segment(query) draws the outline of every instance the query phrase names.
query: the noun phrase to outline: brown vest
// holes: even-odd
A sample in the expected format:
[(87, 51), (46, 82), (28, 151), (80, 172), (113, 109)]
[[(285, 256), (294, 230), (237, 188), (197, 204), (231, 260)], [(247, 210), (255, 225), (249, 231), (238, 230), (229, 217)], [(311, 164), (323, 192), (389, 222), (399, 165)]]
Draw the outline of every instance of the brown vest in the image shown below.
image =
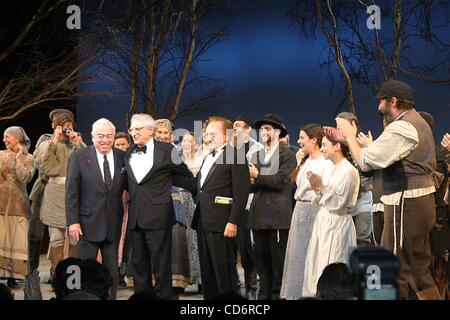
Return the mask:
[(394, 163), (390, 166), (382, 170), (383, 194), (391, 194), (397, 192), (434, 186), (434, 182), (432, 175), (436, 168), (435, 146), (432, 132), (430, 127), (417, 112), (414, 108), (407, 112), (397, 120), (403, 120), (412, 124), (418, 133), (419, 143), (417, 147), (406, 157)]

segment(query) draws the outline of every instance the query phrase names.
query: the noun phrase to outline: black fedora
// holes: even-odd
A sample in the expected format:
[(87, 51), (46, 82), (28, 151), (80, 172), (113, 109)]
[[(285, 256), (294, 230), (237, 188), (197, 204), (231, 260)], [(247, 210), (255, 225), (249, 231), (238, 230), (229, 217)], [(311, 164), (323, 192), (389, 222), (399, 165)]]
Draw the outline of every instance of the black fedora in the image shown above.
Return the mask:
[(284, 125), (281, 117), (275, 114), (266, 114), (263, 119), (259, 120), (255, 122), (255, 128), (259, 130), (263, 124), (268, 124), (281, 131), (280, 138), (282, 138), (286, 136), (288, 132), (287, 131), (286, 127)]
[(252, 128), (254, 127), (254, 123), (251, 119), (246, 116), (242, 115), (240, 115), (233, 121), (242, 121), (246, 123), (246, 124)]

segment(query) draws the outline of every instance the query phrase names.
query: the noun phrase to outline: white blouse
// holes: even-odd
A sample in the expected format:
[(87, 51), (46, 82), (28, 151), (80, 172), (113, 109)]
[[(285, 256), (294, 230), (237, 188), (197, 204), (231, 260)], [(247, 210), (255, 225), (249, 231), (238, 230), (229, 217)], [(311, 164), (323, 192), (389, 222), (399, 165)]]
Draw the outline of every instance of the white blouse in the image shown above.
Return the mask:
[(316, 197), (316, 193), (312, 189), (309, 181), (307, 177), (307, 172), (310, 171), (320, 176), (321, 176), (324, 185), (328, 184), (334, 167), (333, 161), (327, 160), (322, 156), (316, 159), (308, 158), (305, 162), (301, 167), (297, 175), (296, 183), (297, 185), (297, 189), (295, 193), (295, 199), (298, 201), (312, 201)]

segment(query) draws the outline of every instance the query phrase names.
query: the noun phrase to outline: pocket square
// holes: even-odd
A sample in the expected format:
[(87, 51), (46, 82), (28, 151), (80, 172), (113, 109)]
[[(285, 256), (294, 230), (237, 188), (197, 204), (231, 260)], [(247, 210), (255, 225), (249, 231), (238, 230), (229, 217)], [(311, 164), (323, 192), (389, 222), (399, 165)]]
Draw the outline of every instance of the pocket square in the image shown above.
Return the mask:
[(218, 196), (216, 196), (215, 199), (215, 203), (220, 204), (227, 204), (229, 205), (233, 203), (233, 198)]

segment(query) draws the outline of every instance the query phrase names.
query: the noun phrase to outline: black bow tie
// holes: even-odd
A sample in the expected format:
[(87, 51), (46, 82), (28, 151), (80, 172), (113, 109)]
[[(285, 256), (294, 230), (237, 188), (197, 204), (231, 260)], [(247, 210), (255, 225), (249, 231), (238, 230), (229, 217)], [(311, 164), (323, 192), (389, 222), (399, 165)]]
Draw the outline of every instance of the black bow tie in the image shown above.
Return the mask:
[(133, 153), (138, 153), (143, 152), (141, 153), (146, 153), (147, 149), (147, 146), (145, 145), (141, 147), (141, 146), (136, 145), (134, 148)]
[(216, 154), (224, 149), (224, 147), (220, 147), (216, 149), (212, 149), (209, 154), (210, 154), (214, 157)]

